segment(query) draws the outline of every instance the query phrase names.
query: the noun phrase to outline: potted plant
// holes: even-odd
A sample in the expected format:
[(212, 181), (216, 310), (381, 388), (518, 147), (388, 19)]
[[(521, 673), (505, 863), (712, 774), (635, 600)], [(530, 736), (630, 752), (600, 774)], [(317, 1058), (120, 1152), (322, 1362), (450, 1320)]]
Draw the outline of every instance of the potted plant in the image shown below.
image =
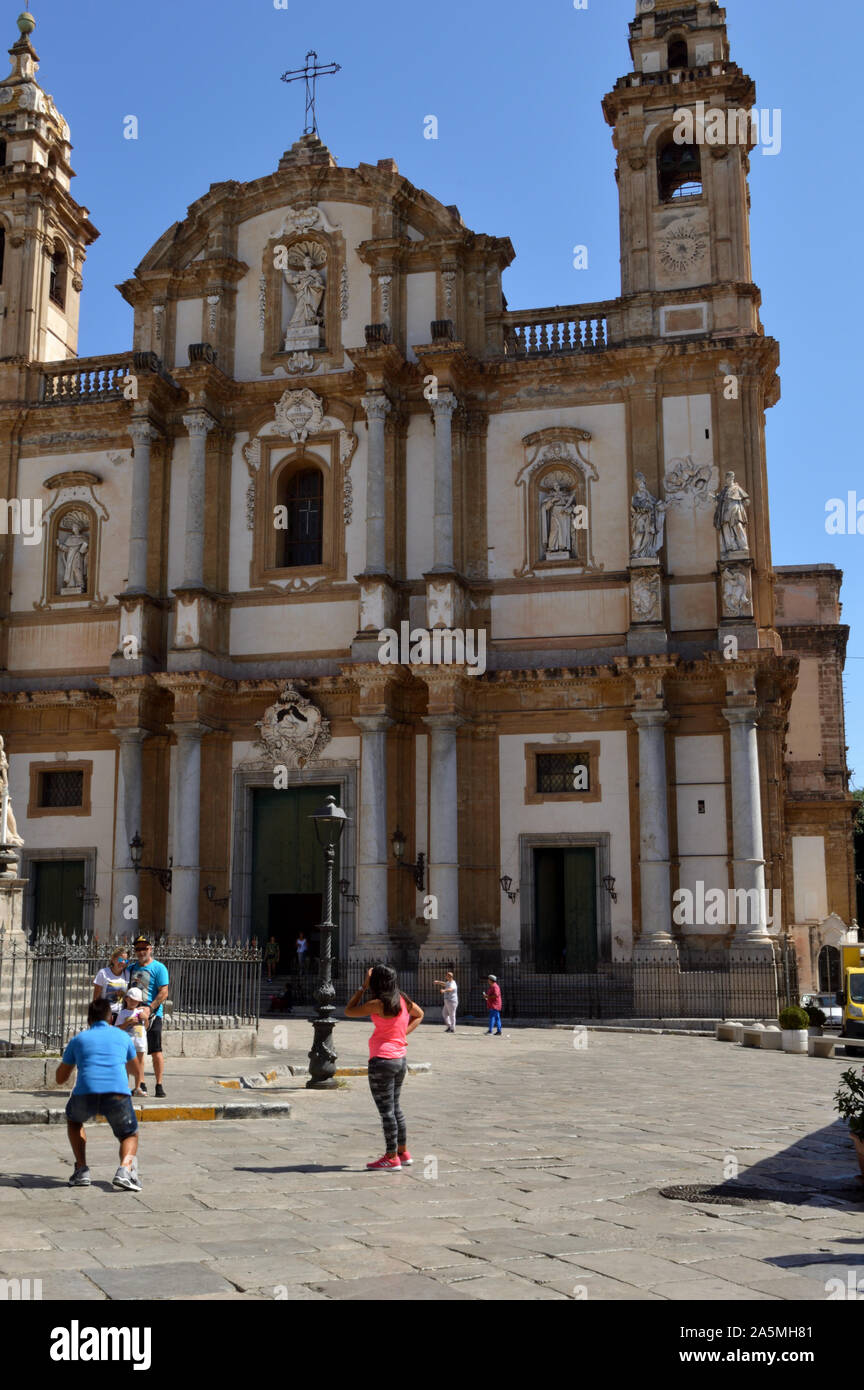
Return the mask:
[(779, 1022), (782, 1032), (784, 1052), (807, 1055), (808, 1050), (808, 1030), (810, 1021), (807, 1012), (799, 1006), (790, 1006), (783, 1009), (779, 1015)]
[(809, 1032), (810, 1036), (822, 1036), (824, 1027), (827, 1021), (827, 1016), (821, 1008), (811, 1004), (804, 1006), (809, 1019)]
[(835, 1106), (842, 1117), (848, 1121), (850, 1131), (856, 1150), (863, 1181), (864, 1179), (864, 1071), (859, 1075), (852, 1068), (841, 1074), (841, 1083), (835, 1096)]

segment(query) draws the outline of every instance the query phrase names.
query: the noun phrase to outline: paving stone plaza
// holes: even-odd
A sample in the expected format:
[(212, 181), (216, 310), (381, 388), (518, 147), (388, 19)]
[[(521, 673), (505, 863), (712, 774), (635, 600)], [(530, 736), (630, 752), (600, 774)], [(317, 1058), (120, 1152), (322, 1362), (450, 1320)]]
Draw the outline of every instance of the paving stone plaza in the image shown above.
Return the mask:
[[(380, 1126), (364, 1077), (351, 1078), (337, 1091), (307, 1091), (301, 1078), (268, 1086), (265, 1100), (291, 1103), (291, 1117), (140, 1125), (141, 1194), (111, 1189), (117, 1149), (106, 1126), (91, 1127), (88, 1156), (94, 1186), (81, 1191), (67, 1187), (71, 1166), (64, 1124), (12, 1125), (1, 1130), (4, 1161), (0, 1189), (0, 1278), (41, 1280), (45, 1300), (560, 1300), (827, 1301), (838, 1284), (864, 1281), (864, 1200), (856, 1199), (856, 1159), (845, 1128), (836, 1123), (831, 1100), (845, 1063), (737, 1048), (701, 1038), (590, 1031), (586, 1040), (568, 1029), (506, 1028), (501, 1039), (467, 1025), (452, 1036), (426, 1023), (411, 1039), (410, 1060), (431, 1062), (430, 1072), (408, 1078), (402, 1096), (414, 1166), (399, 1173), (366, 1173), (365, 1164), (380, 1151)], [(273, 1025), (262, 1023), (262, 1052), (256, 1060), (170, 1060), (165, 1087), (173, 1103), (260, 1099), (262, 1093), (226, 1091), (217, 1080), (305, 1060), (312, 1030), (306, 1020), (284, 1022), (280, 1051), (269, 1048)], [(743, 1182), (774, 1191), (774, 1200), (723, 1205), (667, 1200), (659, 1189), (681, 1184), (719, 1185), (734, 1177), (736, 1163)], [(340, 1067), (364, 1064), (368, 1025), (346, 1022), (336, 1026)], [(0, 1109), (34, 1104), (36, 1097), (4, 1092)]]

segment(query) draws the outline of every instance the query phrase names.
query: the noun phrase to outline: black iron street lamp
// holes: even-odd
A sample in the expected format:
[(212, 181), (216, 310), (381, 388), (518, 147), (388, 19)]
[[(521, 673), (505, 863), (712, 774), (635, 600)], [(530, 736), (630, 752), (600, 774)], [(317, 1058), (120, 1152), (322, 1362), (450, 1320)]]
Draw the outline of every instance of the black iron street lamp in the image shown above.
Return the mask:
[(409, 870), (413, 873), (417, 890), (423, 893), (425, 881), (425, 857), (422, 852), (418, 853), (416, 863), (405, 862), (404, 858), (406, 847), (406, 838), (403, 832), (397, 827), (391, 838), (393, 854), (398, 866)]
[(502, 891), (507, 895), (511, 902), (515, 902), (518, 894), (518, 889), (513, 890), (513, 879), (508, 875), (503, 875), (499, 880)]
[(172, 871), (173, 857), (169, 858), (167, 869), (160, 869), (149, 866), (145, 866), (141, 863), (143, 844), (139, 832), (136, 832), (129, 844), (130, 853), (133, 869), (137, 874), (141, 872), (152, 874), (157, 878), (164, 891), (171, 893), (173, 875)]
[(338, 1084), (335, 1079), (336, 1055), (333, 1043), (335, 992), (332, 983), (333, 886), (336, 851), (348, 818), (344, 810), (337, 806), (334, 796), (328, 796), (323, 807), (311, 816), (319, 843), (324, 851), (325, 869), (324, 919), (320, 925), (321, 943), (320, 980), (314, 998), (319, 1010), (313, 1020), (314, 1038), (309, 1057), (309, 1078), (307, 1088), (333, 1088)]

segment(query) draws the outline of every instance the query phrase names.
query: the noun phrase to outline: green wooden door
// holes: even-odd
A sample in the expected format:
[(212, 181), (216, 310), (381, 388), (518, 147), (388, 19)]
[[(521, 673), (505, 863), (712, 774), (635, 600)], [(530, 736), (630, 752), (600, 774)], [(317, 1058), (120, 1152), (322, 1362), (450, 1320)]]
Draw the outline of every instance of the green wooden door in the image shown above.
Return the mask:
[[(308, 930), (310, 898), (315, 895), (321, 899), (320, 908), (315, 914), (317, 924), (323, 915), (324, 853), (318, 842), (311, 815), (322, 807), (328, 794), (339, 800), (340, 787), (317, 785), (313, 787), (295, 787), (282, 790), (260, 789), (253, 792), (252, 933), (263, 944), (271, 933), (277, 937), (281, 950), (280, 970), (288, 968), (298, 930), (303, 928), (317, 954), (317, 933)], [(338, 924), (339, 902), (339, 852), (337, 848), (334, 882), (333, 920)], [(338, 956), (338, 929), (333, 934), (333, 955)]]
[(574, 973), (593, 973), (597, 966), (596, 851), (591, 847), (568, 849), (539, 849), (535, 851), (535, 962), (538, 970)]
[(60, 926), (65, 935), (81, 932), (83, 925), (83, 899), (76, 894), (79, 887), (83, 888), (85, 880), (85, 862), (81, 860), (31, 861), (30, 873), (34, 883), (34, 912), (33, 923), (36, 930), (51, 926)]

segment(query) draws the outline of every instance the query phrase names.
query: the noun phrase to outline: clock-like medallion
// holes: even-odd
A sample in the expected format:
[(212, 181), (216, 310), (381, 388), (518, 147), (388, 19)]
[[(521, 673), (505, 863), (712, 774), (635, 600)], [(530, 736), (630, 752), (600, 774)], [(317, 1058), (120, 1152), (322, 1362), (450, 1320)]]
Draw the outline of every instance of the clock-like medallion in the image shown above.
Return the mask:
[(678, 273), (683, 273), (693, 268), (702, 257), (705, 247), (706, 231), (684, 224), (679, 224), (667, 230), (659, 241), (659, 258), (662, 264), (667, 270)]

